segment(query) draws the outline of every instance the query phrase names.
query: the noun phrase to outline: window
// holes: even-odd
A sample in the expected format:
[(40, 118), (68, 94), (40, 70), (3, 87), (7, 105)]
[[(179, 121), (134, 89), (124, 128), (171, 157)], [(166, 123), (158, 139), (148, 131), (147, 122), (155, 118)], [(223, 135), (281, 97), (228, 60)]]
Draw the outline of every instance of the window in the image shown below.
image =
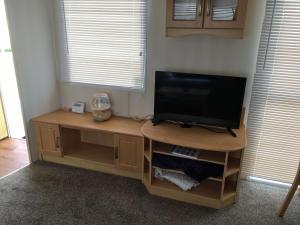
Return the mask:
[(103, 85), (139, 90), (144, 89), (146, 51), (146, 31), (147, 9), (147, 0), (61, 0), (62, 15), (65, 21), (65, 25), (67, 73), (62, 76), (63, 80), (68, 82)]
[(300, 157), (300, 0), (268, 0), (267, 3), (265, 19), (261, 36), (260, 46), (251, 102), (248, 123), (248, 147), (245, 153), (245, 158), (244, 175), (257, 177), (272, 180), (291, 183), (296, 173)]

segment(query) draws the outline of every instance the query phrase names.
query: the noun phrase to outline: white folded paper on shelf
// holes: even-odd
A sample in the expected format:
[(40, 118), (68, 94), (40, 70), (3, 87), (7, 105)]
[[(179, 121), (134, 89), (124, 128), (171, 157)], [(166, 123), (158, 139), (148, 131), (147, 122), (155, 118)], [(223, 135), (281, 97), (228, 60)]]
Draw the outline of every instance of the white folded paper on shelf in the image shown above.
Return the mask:
[(180, 188), (185, 191), (187, 191), (194, 187), (198, 186), (200, 183), (192, 178), (188, 176), (185, 174), (175, 172), (171, 172), (160, 168), (155, 168), (154, 175), (157, 178), (161, 180), (165, 179), (176, 185)]

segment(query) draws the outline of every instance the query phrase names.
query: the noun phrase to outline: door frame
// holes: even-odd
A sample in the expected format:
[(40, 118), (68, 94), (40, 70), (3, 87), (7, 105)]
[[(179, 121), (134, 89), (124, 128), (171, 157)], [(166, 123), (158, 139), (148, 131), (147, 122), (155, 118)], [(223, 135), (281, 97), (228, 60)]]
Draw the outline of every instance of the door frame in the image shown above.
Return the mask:
[(15, 41), (12, 34), (12, 30), (10, 26), (11, 23), (9, 15), (7, 13), (8, 10), (7, 3), (10, 0), (3, 0), (4, 6), (4, 8), (8, 30), (8, 34), (9, 36), (12, 53), (13, 65), (14, 65), (16, 81), (17, 87), (19, 92), (20, 106), (23, 119), (23, 125), (25, 132), (27, 150), (27, 154), (29, 159), (29, 164), (30, 164), (37, 159), (38, 159), (38, 156), (34, 158), (33, 149), (32, 151), (34, 145), (33, 134), (34, 131), (33, 126), (31, 128), (30, 125), (32, 123), (26, 123), (28, 117), (27, 117), (24, 109), (25, 101), (23, 96), (22, 93), (24, 93), (24, 89), (22, 87), (20, 80), (20, 74), (19, 69), (17, 65), (17, 61), (15, 53), (15, 49), (17, 49), (15, 45)]

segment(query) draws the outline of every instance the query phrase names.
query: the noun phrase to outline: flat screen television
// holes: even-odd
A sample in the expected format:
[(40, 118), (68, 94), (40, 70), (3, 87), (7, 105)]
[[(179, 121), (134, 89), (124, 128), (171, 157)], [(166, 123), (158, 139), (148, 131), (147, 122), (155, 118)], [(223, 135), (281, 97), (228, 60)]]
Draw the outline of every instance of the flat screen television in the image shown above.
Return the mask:
[(157, 71), (155, 78), (155, 102), (153, 123), (157, 123), (165, 121), (171, 121), (180, 122), (184, 124), (200, 124), (226, 128), (231, 129), (235, 129), (239, 128), (245, 91), (246, 82), (246, 78), (214, 75), (190, 74), (186, 73), (170, 72)]

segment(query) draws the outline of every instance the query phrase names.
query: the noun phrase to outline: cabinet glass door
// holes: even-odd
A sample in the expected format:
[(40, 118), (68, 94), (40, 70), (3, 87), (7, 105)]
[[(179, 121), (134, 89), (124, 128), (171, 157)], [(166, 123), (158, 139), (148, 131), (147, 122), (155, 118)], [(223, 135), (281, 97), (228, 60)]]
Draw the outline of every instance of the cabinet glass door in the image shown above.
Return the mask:
[(197, 0), (174, 0), (174, 20), (197, 20)]
[(181, 28), (202, 28), (203, 22), (203, 20), (204, 0), (168, 0), (167, 3), (167, 13), (168, 11), (167, 19), (168, 27)]
[(215, 0), (213, 1), (212, 2), (212, 20), (215, 21), (233, 21), (237, 18), (235, 17), (237, 12), (238, 0)]
[(205, 4), (206, 10), (205, 14), (204, 27), (207, 28), (230, 28), (234, 29), (243, 28), (245, 17), (247, 5), (247, 0), (206, 0), (206, 6)]

